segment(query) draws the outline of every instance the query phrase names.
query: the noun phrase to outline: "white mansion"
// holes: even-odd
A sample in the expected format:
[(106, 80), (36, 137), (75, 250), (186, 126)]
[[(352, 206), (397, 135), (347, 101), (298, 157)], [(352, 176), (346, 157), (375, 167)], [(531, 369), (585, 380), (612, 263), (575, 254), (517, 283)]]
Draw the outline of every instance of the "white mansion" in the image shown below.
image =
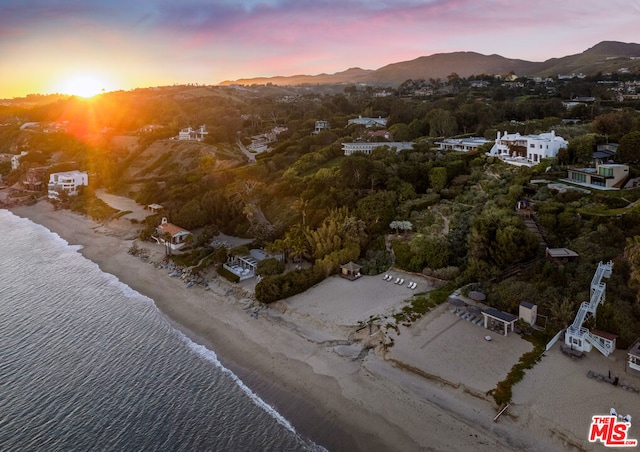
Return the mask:
[(538, 164), (542, 159), (556, 157), (561, 148), (567, 148), (568, 144), (567, 140), (559, 136), (556, 136), (554, 131), (537, 135), (529, 135), (523, 136), (518, 133), (510, 134), (506, 132), (502, 135), (498, 131), (495, 143), (488, 155), (494, 156), (498, 157), (507, 163), (522, 166), (532, 166)]

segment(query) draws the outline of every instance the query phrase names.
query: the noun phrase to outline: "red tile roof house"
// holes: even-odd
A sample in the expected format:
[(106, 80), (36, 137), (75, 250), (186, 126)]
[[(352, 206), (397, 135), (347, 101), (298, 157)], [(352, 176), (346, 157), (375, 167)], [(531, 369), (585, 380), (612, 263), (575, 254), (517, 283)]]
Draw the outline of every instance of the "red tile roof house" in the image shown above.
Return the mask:
[(178, 250), (186, 244), (186, 240), (188, 236), (191, 236), (191, 232), (173, 224), (168, 222), (167, 218), (163, 217), (160, 225), (156, 229), (157, 236), (159, 243), (167, 243), (165, 234), (169, 234), (171, 237), (169, 245), (172, 250)]

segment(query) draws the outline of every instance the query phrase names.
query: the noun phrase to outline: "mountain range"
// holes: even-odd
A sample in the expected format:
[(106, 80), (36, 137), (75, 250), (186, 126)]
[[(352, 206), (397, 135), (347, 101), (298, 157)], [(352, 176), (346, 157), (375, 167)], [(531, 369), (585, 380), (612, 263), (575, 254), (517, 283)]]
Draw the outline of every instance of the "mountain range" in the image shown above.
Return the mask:
[(242, 85), (261, 84), (285, 85), (357, 84), (396, 86), (410, 79), (442, 79), (455, 72), (461, 77), (468, 77), (474, 75), (502, 75), (513, 73), (519, 76), (541, 77), (554, 76), (561, 74), (581, 74), (589, 75), (615, 72), (625, 68), (632, 72), (640, 72), (640, 44), (611, 41), (603, 41), (581, 53), (539, 62), (505, 58), (499, 55), (485, 55), (475, 52), (464, 51), (448, 53), (441, 53), (387, 65), (375, 70), (352, 68), (332, 74), (282, 76), (250, 78), (231, 81), (223, 81), (220, 85), (238, 84)]

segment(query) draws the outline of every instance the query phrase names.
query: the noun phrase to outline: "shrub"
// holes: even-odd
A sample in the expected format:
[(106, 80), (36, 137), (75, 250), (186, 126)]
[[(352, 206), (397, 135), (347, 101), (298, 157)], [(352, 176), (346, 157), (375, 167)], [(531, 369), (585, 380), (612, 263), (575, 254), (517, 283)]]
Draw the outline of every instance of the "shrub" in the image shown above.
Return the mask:
[(281, 275), (274, 275), (265, 277), (256, 285), (255, 292), (256, 299), (263, 303), (271, 303), (297, 294), (303, 292), (314, 285), (322, 281), (325, 277), (315, 266), (310, 268), (292, 271)]
[(281, 261), (275, 258), (269, 258), (261, 261), (257, 265), (256, 273), (261, 276), (266, 276), (282, 274), (285, 269), (285, 264)]
[(491, 391), (495, 401), (499, 406), (511, 402), (512, 394), (512, 387), (523, 379), (526, 369), (530, 369), (540, 360), (545, 349), (544, 344), (539, 344), (530, 352), (526, 353), (520, 358), (519, 362), (515, 364), (505, 379), (498, 383), (497, 387)]

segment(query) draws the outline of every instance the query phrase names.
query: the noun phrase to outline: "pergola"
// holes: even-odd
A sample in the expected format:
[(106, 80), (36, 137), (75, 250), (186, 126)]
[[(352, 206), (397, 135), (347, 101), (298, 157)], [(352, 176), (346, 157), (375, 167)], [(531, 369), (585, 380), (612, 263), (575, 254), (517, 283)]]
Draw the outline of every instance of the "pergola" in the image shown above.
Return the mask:
[(154, 204), (156, 203), (147, 205), (147, 209), (151, 210), (152, 213), (156, 213), (163, 209), (163, 206), (158, 204)]
[(503, 331), (503, 335), (507, 337), (509, 329), (512, 331), (514, 330), (514, 325), (517, 319), (517, 316), (503, 312), (494, 308), (488, 308), (482, 312), (484, 323), (484, 328), (489, 329), (496, 326), (500, 326)]

